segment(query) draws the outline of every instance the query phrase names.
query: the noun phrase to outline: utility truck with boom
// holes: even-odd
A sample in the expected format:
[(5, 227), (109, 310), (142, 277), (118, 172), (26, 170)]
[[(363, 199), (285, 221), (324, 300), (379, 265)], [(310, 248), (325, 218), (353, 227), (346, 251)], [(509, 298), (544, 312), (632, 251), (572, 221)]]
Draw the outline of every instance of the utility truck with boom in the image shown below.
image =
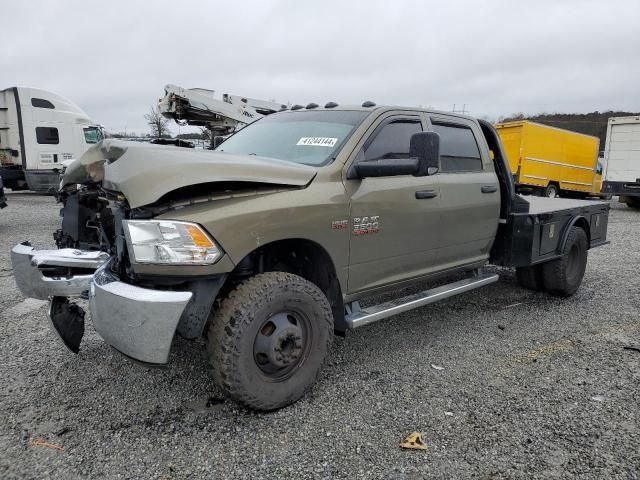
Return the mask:
[(288, 106), (279, 103), (227, 94), (223, 94), (221, 100), (214, 97), (216, 91), (199, 88), (186, 89), (175, 85), (167, 84), (164, 95), (159, 102), (159, 108), (162, 115), (179, 123), (207, 128), (211, 133), (212, 147), (216, 137), (224, 137), (265, 116), (282, 110), (286, 110)]
[[(25, 296), (50, 300), (50, 324), (70, 350), (78, 352), (84, 330), (84, 312), (72, 299), (87, 297), (93, 326), (106, 343), (134, 360), (155, 365), (167, 364), (175, 334), (191, 340), (205, 335), (214, 378), (226, 395), (250, 409), (273, 410), (296, 401), (313, 386), (335, 336), (388, 317), (499, 281), (495, 270), (484, 268), (489, 264), (513, 267), (522, 286), (561, 297), (573, 295), (582, 283), (589, 249), (606, 243), (609, 205), (602, 202), (518, 196), (497, 131), (487, 122), (461, 115), (416, 108), (338, 105), (330, 101), (322, 108), (316, 104), (271, 114), (236, 132), (211, 152), (104, 140), (67, 168), (58, 195), (63, 204), (62, 228), (55, 234), (58, 250), (35, 250), (27, 241), (12, 248), (15, 282)], [(364, 308), (359, 302), (409, 286), (425, 286), (420, 292)]]

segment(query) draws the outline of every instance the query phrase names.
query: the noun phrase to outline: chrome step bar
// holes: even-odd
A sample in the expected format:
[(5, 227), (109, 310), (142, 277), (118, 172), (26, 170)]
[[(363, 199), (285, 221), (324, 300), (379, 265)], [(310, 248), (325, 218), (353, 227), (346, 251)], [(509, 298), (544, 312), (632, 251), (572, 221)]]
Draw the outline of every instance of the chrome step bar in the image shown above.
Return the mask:
[(358, 302), (348, 303), (345, 315), (347, 325), (352, 329), (358, 328), (397, 314), (404, 312), (435, 302), (494, 283), (499, 280), (499, 275), (481, 272), (470, 277), (448, 284), (376, 305), (360, 309)]

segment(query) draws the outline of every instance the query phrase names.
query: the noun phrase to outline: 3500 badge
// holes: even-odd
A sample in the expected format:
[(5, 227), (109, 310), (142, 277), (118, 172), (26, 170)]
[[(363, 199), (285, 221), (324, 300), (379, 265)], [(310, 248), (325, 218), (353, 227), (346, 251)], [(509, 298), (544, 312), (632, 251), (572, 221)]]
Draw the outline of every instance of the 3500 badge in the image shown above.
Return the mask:
[(379, 229), (379, 216), (375, 216), (353, 217), (353, 235), (362, 235), (378, 233)]

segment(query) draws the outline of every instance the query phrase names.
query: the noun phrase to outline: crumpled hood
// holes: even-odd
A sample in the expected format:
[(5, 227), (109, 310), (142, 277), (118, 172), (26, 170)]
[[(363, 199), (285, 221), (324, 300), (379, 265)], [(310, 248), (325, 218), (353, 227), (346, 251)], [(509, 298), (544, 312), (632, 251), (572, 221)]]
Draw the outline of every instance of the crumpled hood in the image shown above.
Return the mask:
[(67, 168), (63, 177), (62, 186), (79, 183), (102, 182), (104, 188), (120, 192), (125, 195), (131, 208), (135, 208), (153, 203), (166, 194), (179, 188), (197, 184), (213, 182), (245, 182), (295, 186), (305, 186), (314, 178), (317, 172), (314, 167), (263, 157), (238, 155), (168, 146), (145, 144), (108, 139), (101, 142), (90, 148), (86, 153)]

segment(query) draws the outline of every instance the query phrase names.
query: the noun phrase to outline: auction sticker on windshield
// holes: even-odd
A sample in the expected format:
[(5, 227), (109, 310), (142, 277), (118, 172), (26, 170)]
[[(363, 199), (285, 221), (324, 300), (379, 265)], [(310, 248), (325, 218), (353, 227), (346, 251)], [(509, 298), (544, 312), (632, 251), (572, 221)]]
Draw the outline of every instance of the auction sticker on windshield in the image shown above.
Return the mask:
[(325, 137), (301, 137), (296, 145), (313, 146), (334, 147), (338, 140), (337, 138)]

